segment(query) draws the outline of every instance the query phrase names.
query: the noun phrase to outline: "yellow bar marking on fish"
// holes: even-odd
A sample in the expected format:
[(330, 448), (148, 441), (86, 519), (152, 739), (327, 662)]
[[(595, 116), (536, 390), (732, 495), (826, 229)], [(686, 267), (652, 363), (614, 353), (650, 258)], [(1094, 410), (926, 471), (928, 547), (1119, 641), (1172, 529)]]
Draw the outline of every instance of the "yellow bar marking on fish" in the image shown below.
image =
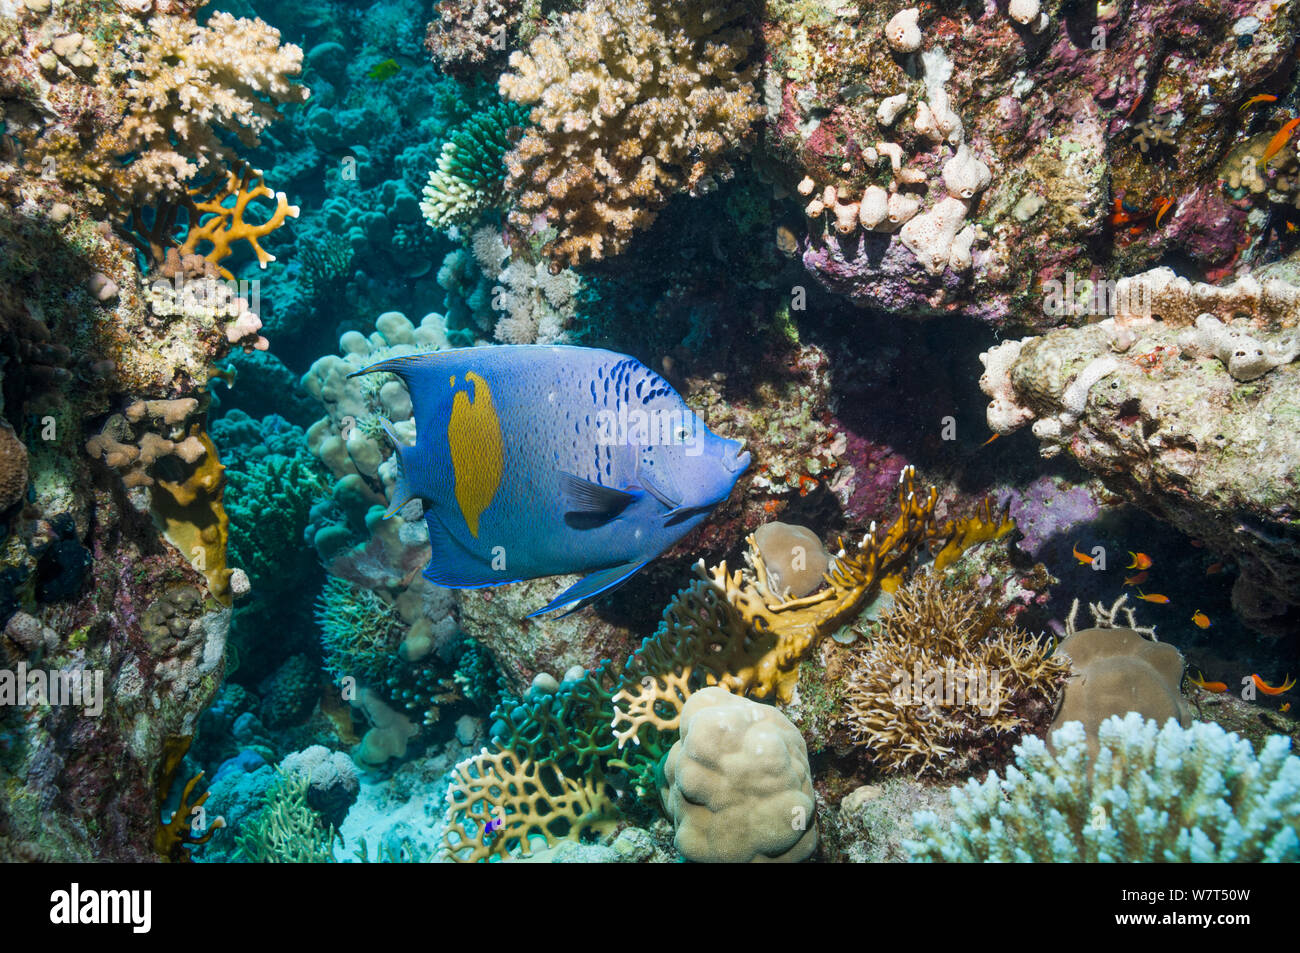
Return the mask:
[(499, 418), (487, 382), (476, 373), (468, 372), (465, 376), (466, 383), (474, 388), (473, 397), (465, 389), (454, 394), (448, 429), (448, 441), (452, 460), (456, 498), (471, 535), (477, 538), (480, 516), (492, 501), (500, 485), (504, 464), (503, 443)]

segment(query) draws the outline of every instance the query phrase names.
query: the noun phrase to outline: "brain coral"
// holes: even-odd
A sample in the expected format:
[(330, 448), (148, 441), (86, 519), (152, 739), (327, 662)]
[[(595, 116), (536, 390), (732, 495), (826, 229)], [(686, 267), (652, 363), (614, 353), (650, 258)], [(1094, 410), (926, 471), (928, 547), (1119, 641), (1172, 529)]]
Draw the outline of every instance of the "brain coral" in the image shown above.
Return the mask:
[(798, 862), (810, 856), (817, 844), (813, 791), (805, 741), (789, 720), (777, 709), (736, 696), (716, 685), (693, 693), (681, 711), (681, 736), (663, 760), (660, 796), (676, 827), (675, 845), (686, 859), (697, 862)]
[(567, 15), (531, 43), (528, 53), (514, 52), (499, 85), (504, 98), (532, 106), (533, 127), (506, 157), (507, 191), (517, 196), (511, 223), (524, 230), (533, 228), (539, 215), (559, 232), (546, 249), (553, 261), (572, 265), (621, 253), (634, 232), (649, 225), (672, 194), (707, 190), (710, 176), (731, 174), (721, 155), (727, 147), (744, 139), (761, 112), (753, 84), (753, 66), (747, 63), (753, 39), (743, 22), (748, 6), (723, 0), (662, 4), (639, 0), (591, 0), (579, 11)]

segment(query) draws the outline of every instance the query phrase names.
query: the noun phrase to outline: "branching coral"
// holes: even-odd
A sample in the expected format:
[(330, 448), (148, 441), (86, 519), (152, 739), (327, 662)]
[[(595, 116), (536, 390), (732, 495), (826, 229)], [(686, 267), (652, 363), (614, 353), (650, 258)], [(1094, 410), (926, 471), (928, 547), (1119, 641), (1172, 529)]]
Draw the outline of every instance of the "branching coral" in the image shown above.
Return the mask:
[(950, 793), (957, 817), (945, 830), (932, 812), (914, 816), (919, 839), (904, 844), (916, 860), (956, 862), (1280, 862), (1300, 859), (1300, 759), (1290, 754), (1290, 739), (1272, 734), (1257, 755), (1250, 743), (1214, 724), (1197, 723), (1186, 729), (1171, 720), (1162, 728), (1135, 713), (1109, 719), (1099, 728), (1100, 755), (1090, 760), (1083, 725), (1073, 722), (1053, 734), (1053, 754), (1039, 738), (1029, 737), (1016, 748), (1016, 767), (1008, 767), (1005, 781), (994, 772), (982, 785), (974, 780)]
[(581, 10), (567, 15), (531, 43), (527, 53), (515, 52), (499, 85), (503, 97), (532, 107), (533, 127), (506, 157), (508, 191), (517, 198), (510, 222), (523, 231), (533, 231), (539, 216), (559, 233), (546, 250), (557, 264), (575, 264), (620, 254), (636, 231), (648, 226), (673, 194), (707, 190), (710, 177), (730, 174), (722, 153), (745, 139), (752, 124), (762, 113), (753, 85), (754, 67), (747, 63), (753, 43), (746, 3), (714, 0), (685, 4), (663, 4), (640, 0), (590, 0)]
[(218, 128), (235, 134), (245, 146), (255, 146), (266, 127), (279, 118), (278, 105), (306, 100), (308, 91), (288, 80), (301, 70), (302, 50), (294, 45), (280, 45), (280, 32), (260, 20), (238, 19), (225, 12), (215, 12), (203, 26), (180, 16), (156, 16), (149, 21), (149, 30), (126, 56), (126, 107), (114, 154), (135, 157), (127, 164), (104, 162), (104, 172), (112, 176), (111, 189), (124, 203), (134, 204), (164, 197), (180, 198), (195, 174), (217, 170), (213, 166), (218, 158), (230, 162), (235, 157), (218, 136)]
[(329, 577), (316, 605), (316, 620), (320, 626), (325, 668), (336, 680), (349, 676), (364, 684), (376, 687), (383, 686), (396, 672), (400, 662), (396, 652), (408, 628), (395, 607), (381, 599), (370, 590), (356, 587), (339, 578)]
[(456, 224), (469, 224), (485, 211), (501, 203), (505, 169), (502, 158), (528, 122), (529, 108), (510, 102), (497, 104), (472, 116), (455, 130), (441, 148), (435, 170), (430, 173), (420, 206), (429, 225), (440, 230)]
[(239, 859), (254, 863), (326, 863), (334, 861), (333, 842), (337, 834), (307, 803), (311, 780), (309, 773), (293, 772), (281, 776), (267, 794), (264, 807), (247, 829), (236, 835)]
[(503, 52), (515, 45), (512, 41), (523, 17), (525, 4), (522, 0), (440, 0), (435, 7), (437, 17), (429, 23), (426, 39), (426, 44), (432, 59), (444, 72), (455, 73), (483, 70), (499, 65), (504, 59)]
[(1069, 666), (1063, 658), (1051, 656), (1051, 647), (1001, 620), (997, 607), (986, 603), (976, 592), (945, 588), (937, 577), (928, 574), (899, 590), (874, 639), (854, 656), (848, 681), (848, 699), (843, 719), (856, 741), (868, 747), (873, 760), (892, 769), (914, 768), (918, 773), (952, 771), (994, 736), (1031, 725), (1031, 711), (1048, 716)]

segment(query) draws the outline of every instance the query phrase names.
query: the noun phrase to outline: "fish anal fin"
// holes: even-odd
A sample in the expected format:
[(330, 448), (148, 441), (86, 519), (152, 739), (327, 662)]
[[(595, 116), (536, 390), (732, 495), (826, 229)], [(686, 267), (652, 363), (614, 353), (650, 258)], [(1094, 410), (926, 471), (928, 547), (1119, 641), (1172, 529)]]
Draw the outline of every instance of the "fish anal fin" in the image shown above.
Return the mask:
[(448, 588), (467, 589), (495, 586), (520, 581), (520, 577), (512, 575), (505, 571), (494, 569), (490, 561), (486, 561), (458, 542), (442, 524), (434, 511), (426, 512), (426, 522), (431, 548), (430, 562), (423, 575), (434, 584)]
[(560, 471), (561, 489), (565, 504), (565, 523), (571, 528), (580, 530), (593, 529), (605, 524), (616, 517), (637, 498), (633, 493), (603, 486), (566, 472)]
[(637, 562), (631, 562), (594, 572), (586, 576), (562, 592), (544, 607), (531, 613), (526, 617), (531, 618), (558, 609), (575, 602), (580, 603), (569, 611), (576, 611), (597, 596), (611, 591), (624, 583), (650, 561), (648, 559)]

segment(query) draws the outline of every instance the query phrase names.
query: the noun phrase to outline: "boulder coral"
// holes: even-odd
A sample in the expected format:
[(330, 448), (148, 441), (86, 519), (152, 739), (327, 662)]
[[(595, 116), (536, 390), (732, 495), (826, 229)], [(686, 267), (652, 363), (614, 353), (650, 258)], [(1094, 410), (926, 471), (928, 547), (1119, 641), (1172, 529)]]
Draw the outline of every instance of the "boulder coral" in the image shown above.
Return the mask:
[(791, 722), (778, 709), (735, 696), (722, 687), (710, 687), (693, 694), (682, 710), (680, 736), (662, 761), (661, 801), (675, 824), (675, 846), (688, 861), (707, 863), (798, 862), (808, 858), (818, 845), (815, 805), (806, 744)]

